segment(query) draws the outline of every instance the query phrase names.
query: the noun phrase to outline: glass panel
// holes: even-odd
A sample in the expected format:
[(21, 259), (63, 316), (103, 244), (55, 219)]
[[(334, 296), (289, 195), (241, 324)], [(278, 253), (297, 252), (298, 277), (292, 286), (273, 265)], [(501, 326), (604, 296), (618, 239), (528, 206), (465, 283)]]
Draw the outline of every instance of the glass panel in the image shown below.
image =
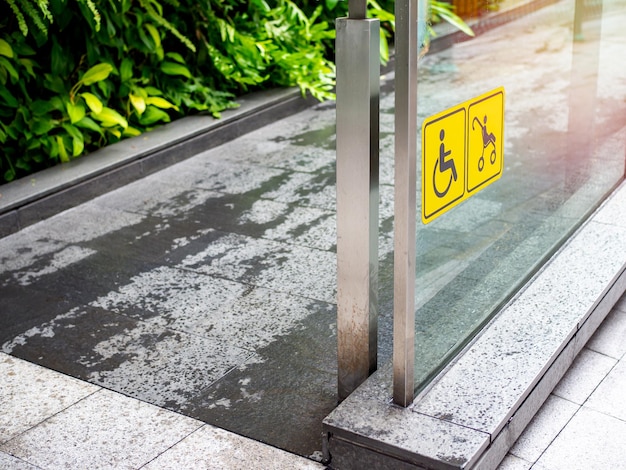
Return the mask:
[[(626, 21), (626, 2), (622, 0), (598, 0), (578, 2), (582, 19), (577, 28), (576, 1), (538, 1), (525, 3), (503, 0), (498, 11), (484, 14), (475, 29), (482, 32), (473, 39), (455, 35), (460, 41), (446, 48), (443, 39), (433, 41), (429, 52), (420, 60), (418, 78), (418, 125), (421, 130), (424, 119), (499, 87), (506, 90), (504, 137), (504, 165), (501, 178), (425, 226), (417, 216), (415, 376), (417, 391), (442, 368), (537, 269), (541, 264), (623, 178), (626, 152), (626, 36), (622, 28)], [(421, 168), (418, 168), (418, 214), (421, 210)], [(445, 36), (447, 26), (435, 25), (441, 39)]]

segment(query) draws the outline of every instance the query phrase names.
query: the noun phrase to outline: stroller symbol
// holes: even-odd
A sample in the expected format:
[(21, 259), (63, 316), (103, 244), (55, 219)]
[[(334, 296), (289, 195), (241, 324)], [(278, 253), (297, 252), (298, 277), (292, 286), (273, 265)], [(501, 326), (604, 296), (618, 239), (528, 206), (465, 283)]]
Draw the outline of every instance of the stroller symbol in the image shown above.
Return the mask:
[(484, 169), (485, 160), (484, 157), (485, 149), (491, 144), (493, 144), (493, 148), (490, 155), (490, 160), (491, 164), (494, 164), (496, 160), (496, 138), (493, 133), (489, 133), (487, 129), (487, 116), (485, 115), (482, 124), (477, 117), (474, 117), (472, 124), (472, 130), (475, 130), (475, 123), (477, 123), (481, 128), (482, 139), (483, 143), (483, 147), (481, 155), (478, 162), (478, 170), (481, 171)]

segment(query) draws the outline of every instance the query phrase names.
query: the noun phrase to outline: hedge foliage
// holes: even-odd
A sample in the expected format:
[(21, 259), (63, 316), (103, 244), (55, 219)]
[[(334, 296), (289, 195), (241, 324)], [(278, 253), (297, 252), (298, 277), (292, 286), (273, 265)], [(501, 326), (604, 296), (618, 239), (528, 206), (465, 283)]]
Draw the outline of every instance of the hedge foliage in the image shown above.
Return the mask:
[[(271, 87), (295, 86), (321, 100), (333, 98), (334, 68), (332, 53), (334, 38), (334, 19), (346, 13), (347, 1), (343, 0), (195, 0), (0, 0), (0, 182), (13, 180), (58, 163), (68, 161), (129, 136), (135, 136), (182, 115), (203, 112), (219, 117), (221, 111), (235, 106), (234, 97), (252, 90)], [(383, 21), (384, 35), (381, 51), (385, 57), (393, 28), (393, 0), (370, 1), (370, 13)]]

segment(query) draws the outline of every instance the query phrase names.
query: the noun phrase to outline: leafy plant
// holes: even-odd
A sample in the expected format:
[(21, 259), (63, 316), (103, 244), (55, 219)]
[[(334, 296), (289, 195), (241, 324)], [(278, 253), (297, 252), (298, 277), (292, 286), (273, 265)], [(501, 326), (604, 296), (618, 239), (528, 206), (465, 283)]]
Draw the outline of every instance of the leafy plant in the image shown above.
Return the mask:
[[(309, 94), (321, 100), (334, 98), (334, 19), (347, 13), (347, 1), (342, 0), (128, 0), (0, 0), (0, 171), (5, 182), (58, 163), (68, 161), (129, 136), (134, 136), (183, 115), (202, 111), (218, 118), (221, 111), (235, 106), (234, 97), (251, 90), (281, 86), (299, 86), (303, 94)], [(381, 55), (387, 61), (394, 28), (394, 0), (368, 0), (368, 12), (382, 22)], [(453, 13), (443, 5), (435, 11), (442, 18), (455, 21)]]
[[(475, 35), (471, 28), (454, 12), (454, 6), (450, 3), (444, 1), (434, 0), (429, 0), (429, 26), (438, 23), (443, 20), (447, 21), (449, 23), (466, 34), (473, 37)], [(431, 37), (436, 35), (432, 27), (428, 27)]]
[(0, 141), (4, 145), (0, 164), (6, 181), (59, 162), (64, 162), (125, 137), (135, 135), (189, 112), (207, 112), (217, 117), (222, 110), (235, 106), (234, 96), (252, 89), (298, 85), (302, 91), (321, 99), (333, 98), (334, 66), (329, 57), (327, 41), (333, 41), (333, 27), (319, 18), (320, 8), (307, 15), (291, 0), (245, 2), (238, 0), (180, 0), (110, 0), (95, 3), (91, 0), (0, 0), (0, 7), (11, 9), (0, 20)]

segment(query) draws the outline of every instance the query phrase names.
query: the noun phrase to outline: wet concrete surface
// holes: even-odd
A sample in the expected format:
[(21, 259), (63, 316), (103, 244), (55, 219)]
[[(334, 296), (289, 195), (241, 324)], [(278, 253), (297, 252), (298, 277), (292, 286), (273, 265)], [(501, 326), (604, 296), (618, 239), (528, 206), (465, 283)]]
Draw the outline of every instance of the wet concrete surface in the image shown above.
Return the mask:
[(103, 196), (0, 240), (0, 322), (2, 351), (162, 407), (168, 408), (296, 453), (319, 458), (321, 447), (321, 421), (336, 405), (335, 259), (333, 106), (321, 105), (291, 120), (278, 123)]
[[(334, 105), (326, 103), (277, 122), (41, 222), (0, 240), (0, 350), (122, 393), (305, 456), (321, 458), (321, 421), (336, 405), (336, 275)], [(610, 59), (625, 43), (616, 26), (624, 11), (624, 1), (614, 1), (616, 14), (607, 16), (598, 97), (605, 105), (592, 123), (590, 134), (597, 144), (594, 155), (574, 159), (567, 157), (569, 84), (573, 57), (570, 27), (571, 8), (565, 1), (466, 43), (425, 58), (420, 64), (420, 119), (500, 85), (507, 89), (505, 164), (503, 179), (426, 227), (418, 225), (417, 378), (432, 376), (443, 358), (452, 355), (536, 264), (622, 176), (624, 163), (626, 81), (622, 69)], [(380, 305), (379, 363), (391, 357), (393, 188), (393, 81), (387, 80), (381, 100)], [(455, 84), (453, 89), (442, 90), (441, 83)]]

